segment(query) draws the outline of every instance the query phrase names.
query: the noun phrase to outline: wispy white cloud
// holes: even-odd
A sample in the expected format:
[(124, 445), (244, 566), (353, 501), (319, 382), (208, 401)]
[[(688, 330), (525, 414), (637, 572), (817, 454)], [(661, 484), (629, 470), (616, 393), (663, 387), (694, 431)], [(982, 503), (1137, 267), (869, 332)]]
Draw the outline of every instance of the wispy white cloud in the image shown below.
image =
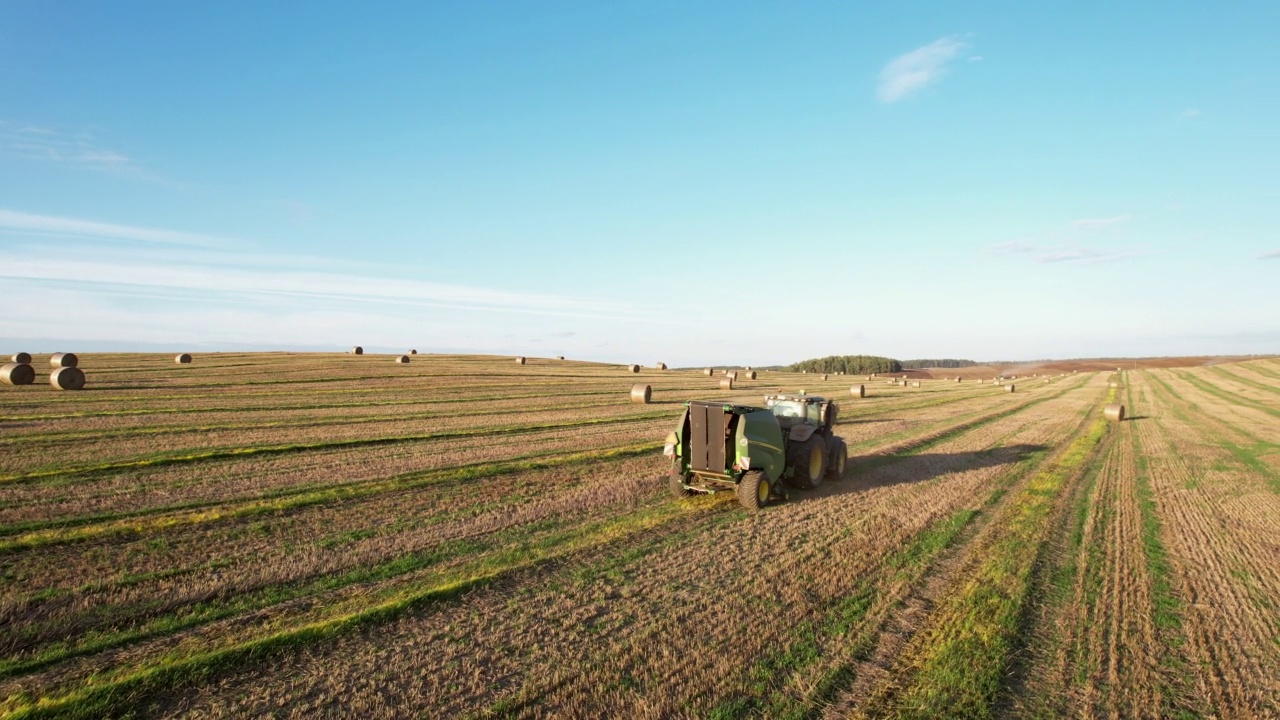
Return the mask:
[(17, 122), (0, 120), (0, 151), (22, 157), (72, 165), (99, 171), (141, 176), (145, 174), (139, 163), (124, 153), (113, 149), (103, 147), (94, 135), (88, 132), (68, 132), (53, 128)]
[(1033, 256), (1036, 261), (1042, 263), (1063, 263), (1098, 264), (1111, 262), (1148, 255), (1150, 251), (1144, 249), (1138, 250), (1131, 249), (1125, 250), (1107, 251), (1089, 247), (1076, 245), (1048, 248), (1034, 252)]
[(969, 45), (956, 37), (944, 37), (895, 58), (881, 70), (877, 94), (881, 102), (892, 103), (902, 99), (934, 82), (944, 75), (949, 66)]
[(1181, 116), (1185, 118), (1194, 118), (1198, 117), (1202, 115), (1202, 111), (1198, 108), (1194, 107), (1189, 107), (1182, 110)]
[(1280, 250), (1275, 250), (1271, 251), (1265, 252), (1259, 255), (1259, 259), (1280, 259)]
[(1094, 218), (1085, 218), (1076, 220), (1072, 222), (1072, 226), (1076, 228), (1087, 229), (1096, 229), (1125, 223), (1131, 220), (1132, 216), (1128, 214), (1115, 215), (1117, 216)]
[(234, 244), (230, 239), (198, 234), (151, 228), (107, 223), (71, 218), (33, 214), (0, 208), (0, 232), (48, 236), (85, 240), (130, 241), (204, 247), (216, 247)]

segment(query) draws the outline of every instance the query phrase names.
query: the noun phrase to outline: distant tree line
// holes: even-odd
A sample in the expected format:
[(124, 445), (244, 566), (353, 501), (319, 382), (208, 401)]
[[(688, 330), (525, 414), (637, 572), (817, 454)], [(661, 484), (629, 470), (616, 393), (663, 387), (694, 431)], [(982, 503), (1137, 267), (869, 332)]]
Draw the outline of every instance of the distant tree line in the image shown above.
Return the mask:
[(861, 355), (839, 355), (801, 361), (788, 366), (788, 370), (796, 372), (805, 371), (819, 373), (833, 373), (842, 372), (850, 374), (885, 373), (897, 372), (903, 369), (903, 365), (897, 360), (885, 357)]
[(821, 373), (834, 373), (843, 372), (849, 374), (892, 373), (907, 369), (938, 368), (957, 368), (975, 366), (977, 362), (965, 359), (917, 359), (902, 361), (886, 357), (862, 355), (837, 355), (797, 362), (784, 369), (797, 372), (802, 371)]
[(900, 362), (903, 369), (940, 368), (960, 368), (974, 366), (980, 364), (974, 361), (966, 359), (914, 359)]

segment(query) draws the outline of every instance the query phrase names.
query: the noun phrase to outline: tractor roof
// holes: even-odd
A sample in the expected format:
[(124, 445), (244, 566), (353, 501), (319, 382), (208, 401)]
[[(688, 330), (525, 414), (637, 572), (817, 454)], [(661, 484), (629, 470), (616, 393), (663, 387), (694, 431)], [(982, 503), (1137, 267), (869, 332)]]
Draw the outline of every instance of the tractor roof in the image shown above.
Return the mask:
[(797, 401), (820, 402), (826, 402), (826, 398), (820, 396), (804, 394), (776, 394), (767, 396), (765, 400), (786, 400)]

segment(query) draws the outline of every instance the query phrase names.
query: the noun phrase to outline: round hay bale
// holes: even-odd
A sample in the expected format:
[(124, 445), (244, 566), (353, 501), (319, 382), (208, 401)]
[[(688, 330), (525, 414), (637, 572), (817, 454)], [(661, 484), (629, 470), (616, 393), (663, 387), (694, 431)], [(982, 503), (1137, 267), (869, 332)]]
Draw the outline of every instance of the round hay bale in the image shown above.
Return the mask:
[(1015, 392), (1015, 384), (1010, 383), (1012, 384), (1007, 385), (1005, 388), (1007, 392), (1011, 393)]
[(921, 386), (921, 382), (919, 381), (915, 381), (912, 383), (912, 387), (916, 388), (920, 388)]
[(1119, 383), (1116, 381), (1112, 381), (1110, 382), (1109, 383), (1109, 387), (1115, 389), (1119, 388)]
[(753, 370), (748, 370), (746, 373), (746, 380), (757, 380), (757, 372)]
[(75, 367), (62, 367), (53, 371), (50, 376), (50, 385), (56, 389), (63, 390), (81, 390), (85, 385), (85, 376), (82, 370)]
[(29, 364), (32, 359), (30, 353), (20, 352), (13, 355), (11, 359), (13, 363), (24, 364)]
[(828, 376), (827, 374), (823, 374), (821, 379), (824, 381), (828, 380)]
[(1115, 403), (1111, 403), (1104, 406), (1104, 416), (1106, 420), (1113, 422), (1120, 422), (1124, 421), (1125, 415), (1125, 408), (1123, 404)]
[(640, 373), (640, 366), (637, 364), (633, 364), (629, 366), (629, 371), (632, 373)]
[(722, 390), (733, 390), (734, 380), (732, 377), (723, 377), (719, 382), (719, 388)]
[(53, 354), (50, 358), (50, 366), (53, 368), (75, 368), (78, 364), (78, 357), (73, 353), (63, 353), (59, 352)]
[(526, 358), (522, 356), (520, 356), (515, 358), (515, 360), (516, 364), (521, 365), (525, 365), (526, 363)]
[(655, 364), (655, 369), (664, 371), (668, 369), (667, 365), (663, 362), (659, 362)]
[(704, 375), (709, 377), (713, 376), (714, 372), (712, 368), (708, 367), (709, 368), (704, 368), (703, 373)]
[(956, 383), (958, 383), (962, 382), (962, 378), (960, 377), (956, 377), (955, 380)]
[(871, 373), (869, 377), (869, 378), (873, 378), (877, 377), (877, 373)]
[(10, 385), (29, 385), (33, 383), (35, 378), (35, 371), (33, 367), (26, 363), (11, 362), (3, 365), (0, 369), (0, 381)]
[(364, 351), (361, 346), (355, 346), (350, 350), (350, 354), (359, 355), (363, 355)]
[(865, 385), (859, 384), (851, 387), (850, 392), (852, 396), (860, 398), (865, 398), (866, 392)]
[(630, 394), (631, 403), (644, 404), (649, 404), (652, 396), (652, 387), (647, 384), (640, 383), (633, 385)]
[(395, 359), (395, 363), (400, 364), (407, 364), (411, 361), (408, 355), (401, 355)]
[(738, 371), (727, 371), (725, 377), (731, 381), (736, 381), (738, 377)]
[(983, 380), (980, 378), (976, 380), (977, 384), (983, 384)]
[(410, 349), (408, 352), (409, 355), (417, 355), (418, 351), (415, 349)]
[(807, 374), (807, 370), (801, 370), (802, 374)]
[(176, 364), (190, 364), (192, 361), (192, 355), (184, 353), (176, 356), (175, 361)]

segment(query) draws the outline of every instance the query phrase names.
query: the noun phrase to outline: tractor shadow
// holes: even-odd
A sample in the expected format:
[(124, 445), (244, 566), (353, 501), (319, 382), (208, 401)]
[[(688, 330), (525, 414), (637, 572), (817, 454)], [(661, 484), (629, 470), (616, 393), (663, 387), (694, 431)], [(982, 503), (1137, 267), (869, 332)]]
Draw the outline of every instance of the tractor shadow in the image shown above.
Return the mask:
[(1015, 444), (978, 451), (954, 453), (925, 453), (901, 455), (871, 455), (851, 458), (843, 479), (825, 481), (817, 489), (810, 491), (791, 489), (792, 501), (858, 492), (898, 485), (923, 482), (951, 474), (996, 466), (1017, 464), (1036, 454), (1048, 450), (1050, 446), (1035, 444)]

